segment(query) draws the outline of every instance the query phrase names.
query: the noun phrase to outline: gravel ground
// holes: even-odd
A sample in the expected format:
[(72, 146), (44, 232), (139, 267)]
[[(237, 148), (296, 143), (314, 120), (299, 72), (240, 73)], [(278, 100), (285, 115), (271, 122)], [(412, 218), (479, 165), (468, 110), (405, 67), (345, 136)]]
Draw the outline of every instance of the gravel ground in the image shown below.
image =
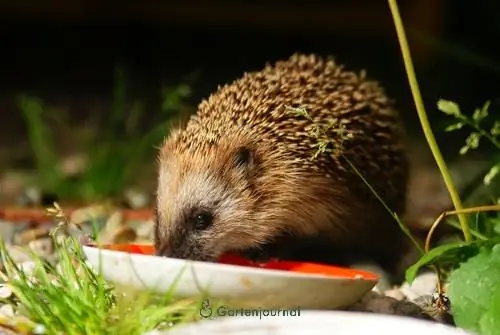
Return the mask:
[[(377, 287), (358, 302), (345, 310), (390, 314), (407, 316), (447, 323), (451, 323), (451, 318), (445, 313), (438, 313), (431, 300), (436, 284), (437, 278), (433, 272), (420, 274), (411, 286), (406, 283), (399, 287), (390, 287), (382, 284)], [(18, 223), (0, 222), (2, 237), (7, 243), (8, 248), (15, 261), (20, 264), (29, 264), (30, 258), (22, 248), (27, 246), (44, 258), (52, 262), (57, 262), (53, 255), (54, 247), (48, 234), (53, 225), (49, 224), (34, 226), (24, 223)], [(149, 221), (124, 222), (119, 211), (104, 217), (100, 220), (100, 243), (126, 243), (130, 242), (151, 243), (153, 231), (153, 224)], [(0, 318), (11, 316), (13, 311), (8, 305), (0, 305)], [(74, 219), (89, 211), (96, 211), (92, 208), (76, 211), (71, 215)], [(71, 229), (68, 234), (82, 234), (77, 229)], [(0, 295), (8, 295), (5, 287), (0, 290)], [(83, 225), (84, 231), (90, 232), (90, 225)], [(364, 267), (377, 272), (377, 268)]]

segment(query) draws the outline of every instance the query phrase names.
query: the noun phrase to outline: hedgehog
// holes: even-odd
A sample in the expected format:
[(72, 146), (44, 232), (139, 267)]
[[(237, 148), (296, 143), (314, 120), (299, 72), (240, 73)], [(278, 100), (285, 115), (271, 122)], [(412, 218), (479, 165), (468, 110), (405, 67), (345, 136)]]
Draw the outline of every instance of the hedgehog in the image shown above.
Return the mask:
[(198, 105), (197, 112), (183, 125), (172, 129), (159, 148), (154, 243), (156, 255), (189, 260), (215, 262), (225, 253), (235, 253), (256, 261), (275, 259), (316, 262), (344, 265), (365, 261), (373, 261), (390, 274), (396, 275), (403, 256), (410, 245), (390, 212), (404, 213), (409, 167), (405, 149), (403, 128), (393, 100), (389, 99), (379, 83), (368, 78), (364, 70), (359, 73), (351, 71), (331, 57), (295, 53), (288, 59), (266, 64), (261, 71), (246, 72), (238, 79), (221, 87)]

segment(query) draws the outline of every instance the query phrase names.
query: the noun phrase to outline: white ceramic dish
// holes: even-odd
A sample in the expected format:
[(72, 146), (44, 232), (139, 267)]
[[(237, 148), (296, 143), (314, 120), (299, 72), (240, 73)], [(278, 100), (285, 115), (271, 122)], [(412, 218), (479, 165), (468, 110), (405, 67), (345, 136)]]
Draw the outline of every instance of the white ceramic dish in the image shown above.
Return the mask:
[(178, 326), (168, 331), (160, 332), (151, 332), (146, 335), (186, 335), (201, 334), (206, 335), (215, 334), (238, 335), (302, 335), (306, 334), (325, 335), (358, 335), (381, 334), (430, 335), (473, 335), (460, 329), (433, 322), (420, 320), (407, 317), (367, 313), (332, 311), (302, 311), (299, 316), (278, 317), (278, 316), (261, 318), (257, 317), (225, 317), (214, 320), (204, 320), (200, 322)]
[[(223, 299), (233, 306), (240, 305), (267, 308), (278, 306), (289, 308), (313, 309), (338, 308), (352, 304), (375, 286), (377, 279), (361, 278), (356, 279), (339, 277), (339, 278), (318, 274), (307, 274), (276, 270), (271, 270), (215, 263), (189, 261), (109, 250), (88, 246), (83, 246), (83, 250), (87, 257), (88, 263), (95, 269), (101, 268), (103, 276), (112, 282), (129, 285), (139, 289), (151, 289), (158, 292), (172, 292), (175, 297), (196, 297), (206, 293), (209, 297)], [(98, 266), (101, 259), (101, 267)]]

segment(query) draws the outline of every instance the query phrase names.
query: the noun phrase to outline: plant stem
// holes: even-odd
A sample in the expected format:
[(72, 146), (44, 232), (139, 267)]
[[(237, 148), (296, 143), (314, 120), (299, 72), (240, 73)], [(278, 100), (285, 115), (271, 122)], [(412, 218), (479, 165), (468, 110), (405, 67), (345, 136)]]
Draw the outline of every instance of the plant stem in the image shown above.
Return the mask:
[(404, 224), (396, 213), (391, 210), (375, 190), (364, 177), (361, 173), (355, 166), (347, 157), (343, 155), (344, 158), (354, 171), (362, 180), (378, 200), (391, 215), (395, 220), (398, 224), (400, 228), (409, 238), (422, 255), (426, 252), (419, 243), (413, 236), (408, 228)]
[(462, 118), (461, 119), (461, 120), (470, 126), (474, 128), (477, 132), (488, 140), (498, 149), (500, 149), (500, 141), (498, 141), (495, 137), (490, 135), (489, 132), (488, 132), (483, 129), (477, 124), (466, 117)]
[[(406, 70), (409, 83), (416, 108), (424, 134), (436, 162), (439, 168), (456, 210), (459, 211), (463, 210), (463, 206), (448, 169), (438, 146), (427, 117), (413, 66), (409, 48), (403, 24), (401, 18), (396, 0), (388, 0), (390, 9), (392, 14)], [(472, 238), (466, 216), (462, 213), (457, 215), (466, 241), (471, 241)]]

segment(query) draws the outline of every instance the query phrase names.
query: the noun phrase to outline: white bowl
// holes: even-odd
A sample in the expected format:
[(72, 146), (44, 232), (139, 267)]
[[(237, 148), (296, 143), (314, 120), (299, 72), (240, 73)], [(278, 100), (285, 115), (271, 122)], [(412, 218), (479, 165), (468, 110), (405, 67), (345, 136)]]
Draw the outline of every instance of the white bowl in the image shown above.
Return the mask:
[(239, 305), (244, 306), (256, 306), (264, 308), (278, 307), (308, 309), (333, 309), (347, 306), (357, 301), (375, 286), (377, 279), (335, 277), (318, 274), (308, 274), (276, 270), (261, 269), (242, 266), (204, 262), (191, 261), (101, 249), (90, 246), (83, 246), (83, 250), (87, 257), (87, 262), (96, 270), (102, 269), (102, 274), (107, 280), (121, 284), (129, 285), (138, 289), (147, 289), (162, 293), (170, 292), (176, 297), (199, 297), (203, 295), (217, 299), (222, 299), (231, 306)]
[(151, 332), (144, 335), (181, 335), (202, 334), (206, 335), (215, 334), (238, 335), (302, 335), (306, 334), (325, 335), (329, 334), (342, 335), (396, 334), (414, 335), (473, 335), (461, 329), (433, 322), (398, 316), (369, 313), (330, 311), (302, 311), (299, 316), (265, 317), (225, 317), (212, 320), (205, 320), (175, 327), (168, 331), (159, 331)]

